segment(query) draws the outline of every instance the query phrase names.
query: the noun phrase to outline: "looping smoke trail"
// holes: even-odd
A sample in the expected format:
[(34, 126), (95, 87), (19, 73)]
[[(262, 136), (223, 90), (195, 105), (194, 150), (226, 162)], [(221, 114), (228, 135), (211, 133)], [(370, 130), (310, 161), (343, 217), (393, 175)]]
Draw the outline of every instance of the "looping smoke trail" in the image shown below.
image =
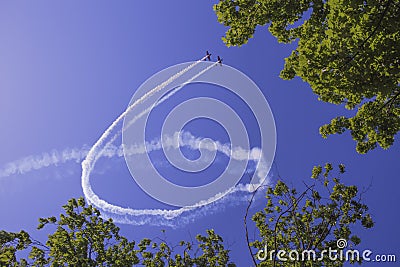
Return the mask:
[[(103, 147), (103, 145), (116, 126), (124, 117), (127, 113), (139, 104), (142, 103), (153, 94), (162, 89), (175, 79), (198, 64), (202, 60), (199, 60), (181, 71), (147, 93), (134, 103), (128, 107), (126, 111), (120, 115), (102, 135), (101, 137), (90, 150), (84, 146), (82, 149), (67, 149), (61, 152), (54, 151), (50, 153), (45, 153), (40, 156), (33, 156), (14, 162), (7, 164), (5, 169), (0, 170), (0, 178), (14, 174), (23, 173), (49, 166), (63, 163), (73, 160), (79, 162), (86, 156), (85, 160), (82, 163), (82, 186), (86, 197), (89, 203), (94, 205), (101, 209), (104, 216), (113, 218), (115, 222), (139, 225), (147, 224), (160, 225), (175, 227), (189, 223), (197, 218), (213, 212), (225, 206), (235, 205), (238, 203), (248, 200), (248, 193), (253, 191), (261, 184), (240, 184), (235, 187), (225, 197), (205, 206), (206, 200), (191, 207), (186, 207), (175, 210), (163, 210), (159, 209), (137, 210), (115, 206), (101, 199), (92, 191), (89, 179), (89, 176), (92, 171), (97, 160), (101, 157), (123, 156), (122, 147), (117, 147), (111, 144), (120, 136), (123, 130), (119, 130)], [(185, 86), (217, 64), (218, 63), (214, 63), (194, 76), (183, 84), (171, 91), (156, 103), (140, 113), (129, 122), (128, 121), (127, 127), (131, 126), (136, 121), (149, 112), (156, 106), (161, 104)], [(178, 141), (181, 146), (189, 146), (190, 148), (197, 149), (197, 144), (201, 143), (201, 139), (197, 138), (186, 132), (181, 135), (187, 139)], [(150, 150), (158, 150), (162, 146), (156, 142), (152, 142), (152, 144), (146, 144), (146, 148), (136, 148), (136, 150), (128, 151), (128, 153), (145, 153)], [(251, 155), (249, 159), (263, 163), (263, 158), (259, 153), (258, 149), (253, 149), (247, 152)], [(229, 153), (224, 145), (220, 144), (216, 149), (228, 156), (238, 155), (233, 147)], [(257, 175), (260, 179), (266, 176), (266, 171), (260, 168)], [(241, 160), (242, 155), (236, 160)]]
[[(174, 210), (152, 209), (144, 209), (138, 210), (129, 208), (125, 208), (113, 205), (98, 197), (93, 191), (91, 187), (89, 177), (97, 160), (107, 149), (112, 143), (121, 133), (120, 131), (112, 137), (110, 141), (105, 144), (100, 151), (100, 148), (115, 127), (132, 108), (136, 106), (139, 102), (143, 102), (147, 99), (142, 97), (134, 103), (123, 113), (119, 116), (103, 134), (89, 152), (87, 157), (82, 163), (82, 185), (85, 196), (88, 202), (101, 209), (106, 216), (110, 216), (114, 221), (122, 223), (128, 223), (140, 225), (145, 224), (150, 224), (170, 226), (178, 225), (175, 219), (184, 214), (180, 223), (188, 222), (198, 216), (213, 209), (214, 205), (203, 206), (210, 202), (210, 200), (219, 198), (219, 195), (215, 196), (189, 207), (185, 207)], [(131, 120), (128, 125), (128, 127), (153, 108), (166, 100), (185, 86), (210, 69), (218, 63), (216, 62), (197, 74), (180, 86), (173, 90), (150, 108), (146, 109)], [(245, 185), (239, 184), (229, 192), (232, 193), (246, 193), (253, 192), (260, 184), (247, 184)], [(261, 177), (266, 174), (262, 168), (259, 171), (258, 176)], [(262, 164), (263, 161), (261, 155), (259, 159)], [(188, 214), (188, 211), (195, 211), (193, 213)], [(146, 95), (148, 98), (151, 94), (147, 93)], [(163, 89), (159, 85), (158, 90)], [(166, 86), (165, 82), (161, 85)], [(172, 76), (177, 78), (177, 75)], [(219, 194), (224, 194), (224, 191)], [(180, 72), (187, 70), (187, 68)]]
[[(127, 214), (135, 216), (150, 215), (163, 215), (172, 218), (178, 216), (189, 208), (183, 208), (175, 210), (148, 209), (142, 210), (136, 210), (128, 208), (124, 208), (113, 205), (98, 197), (91, 188), (90, 180), (89, 178), (96, 162), (101, 155), (103, 150), (99, 150), (103, 144), (119, 122), (135, 107), (146, 100), (150, 96), (159, 91), (204, 60), (205, 57), (190, 65), (167, 80), (154, 88), (140, 98), (127, 108), (106, 130), (89, 151), (85, 159), (82, 163), (82, 186), (84, 194), (88, 202), (94, 205), (104, 211), (119, 215), (127, 215)], [(189, 83), (219, 63), (216, 62), (194, 76), (174, 91), (175, 93)], [(109, 142), (105, 144), (104, 149), (118, 136), (116, 134)], [(134, 118), (132, 124), (140, 117)], [(168, 98), (174, 94), (169, 94)]]

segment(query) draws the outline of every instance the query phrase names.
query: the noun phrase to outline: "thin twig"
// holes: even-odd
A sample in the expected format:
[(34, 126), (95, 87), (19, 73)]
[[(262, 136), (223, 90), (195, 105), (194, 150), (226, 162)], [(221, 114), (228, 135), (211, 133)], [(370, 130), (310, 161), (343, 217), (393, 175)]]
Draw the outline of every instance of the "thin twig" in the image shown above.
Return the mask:
[(248, 230), (247, 223), (247, 219), (250, 208), (253, 202), (255, 196), (257, 192), (262, 186), (262, 184), (260, 184), (255, 190), (252, 194), (247, 207), (246, 210), (244, 218), (245, 233), (247, 245), (253, 262), (255, 267), (257, 266), (257, 263), (252, 252), (250, 244)]

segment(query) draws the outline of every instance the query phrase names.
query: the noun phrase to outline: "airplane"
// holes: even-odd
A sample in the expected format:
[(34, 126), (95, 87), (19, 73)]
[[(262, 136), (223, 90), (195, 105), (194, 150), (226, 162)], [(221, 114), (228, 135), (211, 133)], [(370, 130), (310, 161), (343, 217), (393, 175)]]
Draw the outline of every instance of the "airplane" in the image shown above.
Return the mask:
[(223, 60), (224, 59), (220, 58), (220, 56), (216, 57), (218, 58), (217, 62), (221, 64), (219, 65), (222, 66), (222, 62)]
[(211, 61), (211, 57), (212, 53), (211, 55), (208, 51), (206, 51), (206, 56), (207, 56), (204, 60), (205, 62), (208, 58), (209, 61)]

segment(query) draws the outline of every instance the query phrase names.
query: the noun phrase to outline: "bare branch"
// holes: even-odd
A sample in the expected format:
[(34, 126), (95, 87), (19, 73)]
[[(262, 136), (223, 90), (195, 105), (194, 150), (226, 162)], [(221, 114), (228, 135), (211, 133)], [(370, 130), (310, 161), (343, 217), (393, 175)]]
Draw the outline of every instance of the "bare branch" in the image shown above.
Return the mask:
[[(316, 185), (309, 186), (306, 184), (305, 184), (307, 188), (296, 200), (291, 206), (279, 215), (275, 224), (274, 233), (274, 248), (276, 252), (277, 250), (277, 245), (276, 236), (277, 234), (278, 224), (282, 216), (288, 212), (295, 206), (297, 207), (297, 204), (302, 200), (309, 190), (313, 190), (311, 189)], [(273, 265), (275, 267), (276, 265), (276, 261), (274, 256)]]
[(262, 186), (262, 184), (261, 184), (254, 190), (247, 206), (244, 218), (245, 233), (247, 245), (253, 262), (255, 267), (257, 266), (257, 263), (252, 252), (250, 244), (248, 230), (247, 223), (247, 219), (250, 208), (253, 202), (255, 196), (257, 192)]

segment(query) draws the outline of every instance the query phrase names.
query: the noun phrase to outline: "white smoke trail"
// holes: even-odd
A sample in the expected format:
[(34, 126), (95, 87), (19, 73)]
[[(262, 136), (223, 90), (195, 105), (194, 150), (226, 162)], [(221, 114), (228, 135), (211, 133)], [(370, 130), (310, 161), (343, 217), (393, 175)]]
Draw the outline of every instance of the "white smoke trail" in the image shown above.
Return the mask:
[[(125, 110), (106, 130), (101, 136), (90, 150), (82, 164), (82, 174), (81, 179), (83, 192), (87, 201), (97, 207), (104, 211), (109, 212), (114, 214), (139, 216), (142, 215), (163, 215), (166, 217), (175, 217), (180, 215), (186, 208), (174, 210), (148, 209), (138, 210), (116, 206), (111, 204), (104, 200), (99, 198), (94, 192), (91, 187), (90, 180), (90, 174), (93, 169), (97, 159), (101, 156), (102, 150), (98, 151), (119, 122), (135, 107), (144, 101), (153, 94), (159, 91), (201, 62), (204, 58), (190, 65), (150, 91), (136, 101)], [(197, 74), (177, 88), (181, 89), (187, 84), (192, 82), (195, 79), (219, 63), (216, 62)], [(113, 138), (103, 147), (106, 147), (114, 141)], [(171, 93), (168, 97), (172, 96)], [(179, 90), (175, 90), (176, 93)], [(154, 108), (157, 105), (153, 105)]]
[[(160, 139), (155, 139), (140, 145), (136, 145), (129, 147), (117, 146), (110, 144), (102, 150), (101, 157), (110, 158), (124, 156), (124, 148), (127, 155), (142, 154), (159, 150), (163, 147), (166, 149), (175, 149), (177, 148), (175, 140), (179, 140), (179, 147), (187, 147), (193, 150), (202, 149), (206, 149), (210, 151), (217, 151), (231, 157), (235, 160), (244, 160), (247, 156), (249, 160), (256, 161), (259, 157), (259, 148), (254, 148), (248, 152), (241, 149), (232, 148), (232, 152), (229, 144), (222, 144), (218, 141), (214, 141), (215, 146), (205, 146), (203, 142), (203, 138), (194, 136), (189, 131), (183, 131), (181, 132), (175, 132), (173, 136), (164, 136), (164, 141), (162, 144)], [(54, 150), (40, 155), (29, 156), (6, 164), (4, 166), (0, 171), (0, 179), (14, 175), (18, 175), (27, 173), (51, 166), (57, 166), (71, 161), (79, 163), (85, 158), (89, 150), (89, 148), (85, 145), (81, 148), (68, 148), (61, 151)]]
[[(137, 224), (144, 224), (167, 225), (173, 226), (194, 220), (194, 219), (217, 208), (218, 203), (225, 203), (226, 199), (237, 200), (248, 200), (248, 192), (253, 192), (259, 184), (240, 184), (231, 190), (228, 195), (214, 203), (204, 206), (205, 203), (209, 203), (210, 200), (200, 202), (190, 207), (186, 207), (175, 210), (149, 209), (143, 210), (138, 210), (116, 206), (106, 202), (98, 197), (93, 191), (90, 184), (89, 177), (97, 160), (101, 157), (123, 156), (123, 149), (112, 144), (121, 133), (120, 131), (112, 137), (110, 141), (103, 145), (118, 123), (123, 119), (126, 114), (153, 94), (162, 89), (201, 61), (201, 59), (181, 71), (147, 93), (126, 109), (111, 125), (89, 151), (86, 149), (80, 150), (73, 150), (73, 153), (62, 153), (62, 157), (57, 153), (52, 153), (51, 156), (43, 156), (45, 160), (28, 158), (20, 164), (9, 165), (6, 171), (0, 172), (0, 178), (2, 173), (6, 176), (17, 173), (23, 173), (35, 169), (65, 162), (68, 160), (73, 160), (80, 161), (85, 155), (86, 157), (82, 164), (82, 186), (85, 196), (89, 203), (94, 205), (102, 210), (102, 214), (112, 217), (115, 222)], [(228, 145), (217, 142), (215, 148), (211, 147), (201, 147), (208, 149), (214, 149), (236, 160), (242, 160), (247, 159), (261, 161), (257, 168), (257, 174), (259, 181), (263, 181), (267, 173), (267, 168), (263, 161), (260, 149), (254, 148), (250, 151), (245, 151), (240, 148), (232, 148)], [(183, 84), (170, 92), (156, 103), (136, 116), (128, 123), (127, 127), (146, 114), (151, 111), (151, 109), (165, 101), (185, 86), (217, 64), (218, 63), (214, 63), (194, 76)], [(187, 146), (193, 149), (198, 149), (202, 142), (202, 138), (196, 138), (188, 132), (180, 133), (179, 146)], [(146, 143), (146, 147), (140, 146), (129, 148), (127, 153), (146, 153), (152, 151), (162, 149), (161, 141), (153, 141), (149, 143)], [(163, 146), (176, 148), (176, 138), (171, 137), (169, 140), (167, 137)], [(219, 195), (210, 198), (213, 199), (218, 199)], [(179, 223), (176, 221), (179, 215)], [(243, 197), (239, 195), (244, 193)]]
[(139, 226), (142, 225), (167, 226), (173, 228), (178, 228), (194, 222), (198, 219), (206, 217), (219, 212), (230, 207), (237, 207), (244, 204), (248, 204), (251, 197), (250, 191), (255, 193), (253, 201), (254, 203), (259, 199), (264, 197), (265, 191), (261, 190), (254, 192), (254, 189), (260, 189), (269, 184), (265, 183), (255, 188), (252, 186), (251, 191), (248, 187), (248, 185), (240, 184), (234, 187), (232, 191), (231, 191), (223, 197), (207, 205), (192, 208), (184, 210), (179, 216), (173, 217), (166, 217), (163, 215), (156, 215), (152, 216), (144, 215), (131, 216), (123, 215), (117, 215), (112, 213), (102, 212), (102, 216), (106, 218), (112, 218), (114, 222)]
[[(134, 145), (129, 148), (125, 148), (125, 152), (129, 155), (136, 154), (142, 154), (163, 149), (178, 149), (182, 147), (188, 147), (194, 150), (202, 148), (207, 150), (220, 152), (233, 160), (241, 161), (242, 160), (248, 160), (256, 162), (260, 161), (261, 163), (256, 169), (248, 169), (249, 172), (255, 172), (260, 182), (252, 184), (239, 184), (225, 192), (221, 192), (207, 200), (204, 200), (190, 207), (186, 207), (175, 210), (163, 210), (159, 209), (141, 210), (137, 213), (130, 209), (124, 210), (114, 210), (111, 212), (103, 210), (102, 214), (107, 218), (112, 218), (114, 222), (135, 225), (144, 225), (167, 226), (173, 228), (181, 227), (193, 222), (197, 219), (219, 212), (223, 209), (243, 204), (247, 204), (251, 197), (250, 193), (255, 193), (254, 201), (264, 196), (264, 190), (254, 191), (269, 184), (270, 179), (263, 179), (266, 177), (268, 170), (263, 158), (259, 159), (259, 148), (254, 148), (249, 151), (243, 150), (242, 148), (234, 147), (230, 148), (229, 144), (222, 144), (217, 141), (213, 141), (217, 146), (202, 146), (204, 138), (195, 137), (189, 132), (185, 131), (183, 132), (176, 132), (171, 136), (163, 137), (163, 142), (160, 140), (153, 140), (141, 145)], [(114, 153), (120, 155), (123, 151), (116, 151), (114, 146), (110, 146), (111, 151), (109, 151), (105, 154)], [(177, 148), (176, 140), (179, 144)]]
[[(97, 149), (108, 136), (117, 123), (123, 119), (121, 115), (106, 131), (95, 145), (92, 149), (93, 154), (89, 152), (88, 156), (82, 164), (82, 185), (85, 196), (88, 202), (100, 209), (104, 212), (109, 213), (112, 218), (117, 222), (125, 222), (127, 217), (131, 216), (138, 217), (144, 217), (149, 216), (162, 217), (165, 219), (170, 220), (179, 216), (188, 211), (196, 209), (203, 206), (204, 204), (212, 202), (214, 199), (218, 199), (226, 192), (221, 192), (220, 194), (189, 207), (185, 207), (173, 210), (159, 209), (140, 209), (140, 210), (122, 207), (111, 204), (104, 200), (99, 198), (93, 191), (91, 187), (89, 176), (98, 157), (103, 153), (102, 151), (107, 151), (107, 147), (117, 138), (119, 133), (113, 136), (109, 142), (105, 145), (103, 150), (96, 156)], [(216, 62), (194, 76), (190, 79), (180, 86), (173, 90), (153, 106), (152, 108), (160, 104), (177, 92), (187, 84), (188, 84), (217, 64)], [(238, 186), (232, 190), (234, 191), (241, 192), (253, 192), (258, 185), (252, 184), (250, 185), (242, 186)], [(226, 154), (231, 156), (233, 155), (241, 159), (248, 158), (248, 153), (246, 157), (242, 156), (240, 150), (236, 153), (231, 154), (227, 146), (220, 145), (218, 148)], [(131, 125), (148, 111), (150, 111), (147, 109), (132, 119), (128, 124)], [(267, 172), (260, 168), (259, 180), (262, 181)], [(252, 150), (253, 156), (261, 157), (260, 150)], [(144, 218), (141, 222), (148, 222), (152, 220), (148, 218)], [(123, 115), (128, 114), (125, 111)], [(261, 178), (264, 173), (265, 175)]]
[(59, 164), (63, 164), (69, 161), (74, 161), (80, 163), (86, 156), (89, 150), (88, 146), (84, 146), (81, 148), (67, 148), (60, 152), (55, 150), (49, 153), (44, 153), (40, 155), (34, 156), (29, 156), (16, 161), (11, 162), (6, 164), (0, 171), (0, 178), (8, 177), (9, 176), (23, 174), (36, 170), (51, 166), (55, 166)]
[[(173, 227), (173, 228), (183, 226), (199, 218), (209, 215), (229, 206), (239, 205), (245, 203), (249, 200), (249, 192), (253, 192), (256, 187), (256, 184), (239, 184), (226, 195), (222, 198), (210, 204), (202, 206), (200, 202), (198, 206), (179, 210), (181, 211), (179, 218), (173, 214), (153, 214), (153, 216), (148, 216), (148, 214), (136, 214), (132, 216), (124, 214), (116, 214), (105, 211), (102, 211), (102, 215), (113, 218), (115, 222), (136, 225), (159, 225)], [(110, 158), (117, 157), (123, 157), (125, 148), (126, 155), (143, 154), (164, 149), (178, 149), (181, 147), (187, 147), (192, 150), (205, 149), (219, 152), (234, 160), (244, 160), (248, 159), (255, 162), (259, 160), (258, 147), (248, 151), (235, 147), (230, 148), (229, 144), (223, 144), (214, 140), (215, 146), (204, 146), (203, 138), (195, 136), (189, 132), (184, 131), (182, 132), (176, 132), (170, 136), (164, 136), (163, 141), (156, 139), (149, 141), (144, 144), (133, 145), (129, 148), (113, 145), (109, 145), (102, 153), (102, 157)], [(24, 170), (35, 170), (53, 165), (61, 164), (71, 160), (78, 161), (86, 154), (88, 149), (84, 147), (81, 150), (77, 149), (67, 149), (61, 152), (55, 151), (51, 153), (52, 157), (32, 156), (16, 162), (23, 162)], [(262, 168), (257, 168), (257, 175), (260, 179), (265, 177), (264, 172)], [(51, 158), (53, 161), (40, 160), (44, 158)], [(175, 140), (178, 140), (178, 148)], [(250, 172), (255, 171), (251, 168)], [(256, 196), (261, 196), (261, 193)]]
[[(97, 141), (91, 148), (88, 153), (85, 159), (82, 163), (82, 177), (84, 177), (85, 167), (90, 167), (88, 163), (97, 162), (95, 157), (97, 154), (97, 159), (101, 154), (101, 150), (98, 154), (97, 150), (112, 132), (117, 124), (134, 108), (138, 105), (142, 103), (151, 96), (164, 88), (178, 78), (200, 63), (208, 57), (204, 56), (203, 58), (193, 63), (179, 72), (174, 75), (145, 94), (133, 103), (122, 113), (113, 122), (106, 130)], [(113, 142), (117, 136), (115, 135), (105, 146), (105, 147), (109, 144)], [(90, 173), (90, 171), (89, 171), (85, 173)]]
[[(141, 112), (131, 119), (125, 127), (125, 129), (127, 129), (139, 119), (150, 112), (152, 109), (166, 101), (185, 86), (190, 83), (216, 65), (219, 62), (216, 62), (205, 69), (201, 71), (197, 74), (193, 76), (188, 80), (179, 86), (172, 90), (164, 96), (156, 103), (154, 105), (150, 106)], [(119, 130), (107, 143), (102, 150), (102, 151), (99, 152), (98, 156), (102, 156), (101, 155), (105, 149), (106, 150), (108, 146), (112, 144), (121, 134), (123, 130)]]

